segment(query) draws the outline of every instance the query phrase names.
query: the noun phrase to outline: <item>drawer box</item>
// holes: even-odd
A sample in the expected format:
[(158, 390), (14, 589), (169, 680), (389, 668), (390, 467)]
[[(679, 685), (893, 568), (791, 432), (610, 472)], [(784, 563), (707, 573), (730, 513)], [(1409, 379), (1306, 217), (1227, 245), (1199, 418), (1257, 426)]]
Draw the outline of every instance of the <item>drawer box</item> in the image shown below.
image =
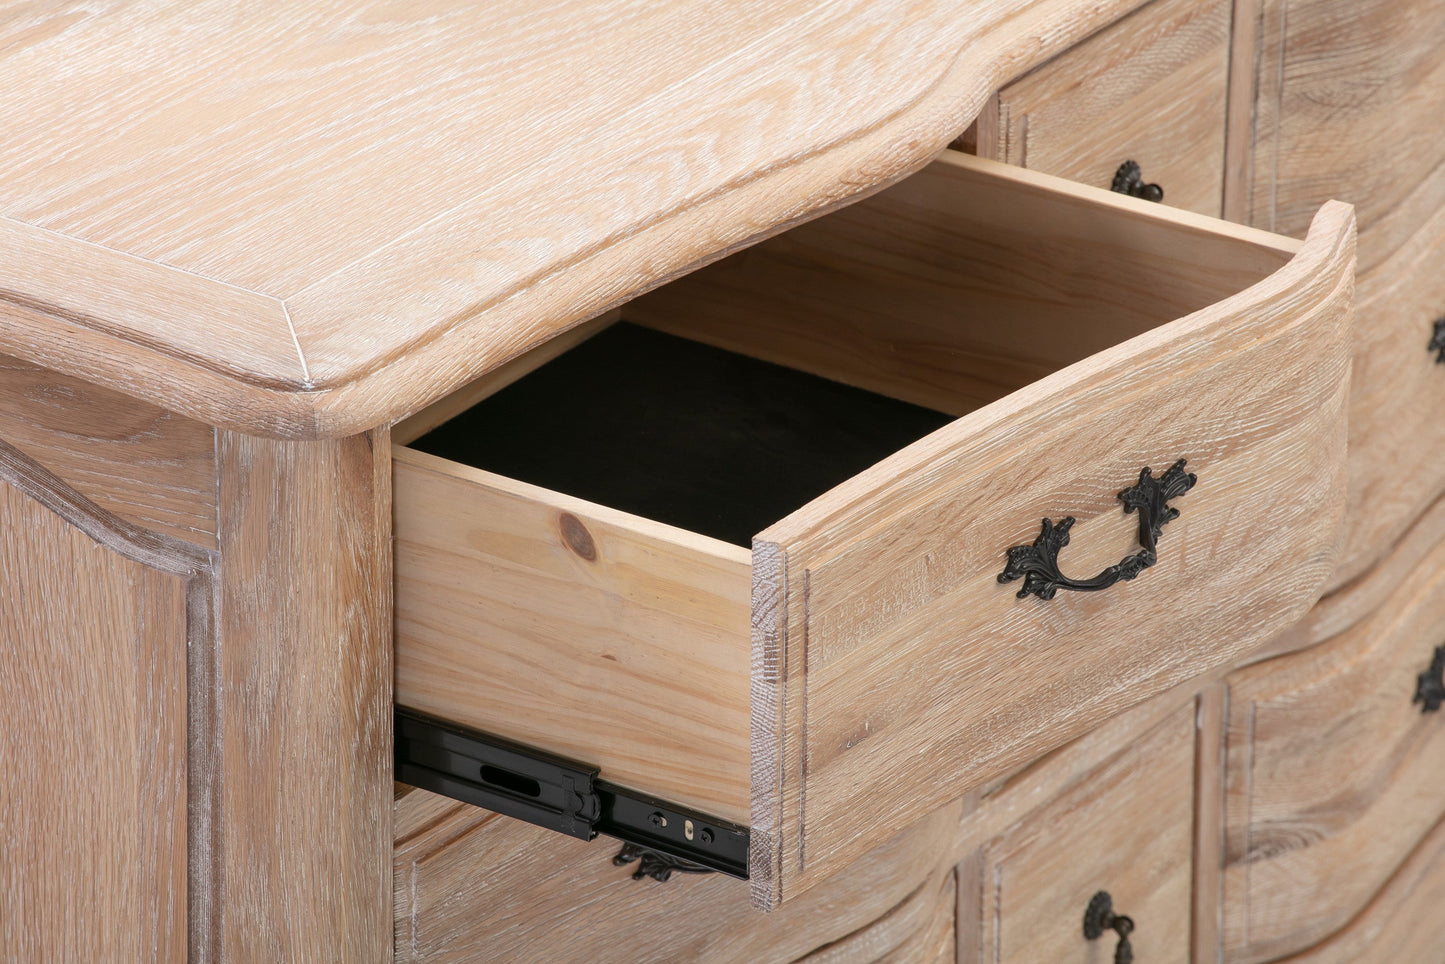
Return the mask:
[[(1329, 571), (1341, 508), (1354, 237), (1349, 208), (1327, 205), (1304, 244), (979, 159), (950, 155), (894, 188), (699, 271), (624, 307), (624, 319), (954, 416), (761, 529), (749, 548), (400, 445), (395, 451), (397, 702), (600, 767), (605, 779), (752, 826), (754, 897), (765, 907), (805, 889), (920, 816), (1174, 684), (1237, 658), (1305, 611)], [(1101, 592), (1018, 597), (1019, 583), (999, 584), (1009, 548), (1034, 543), (1042, 518), (1078, 520), (1058, 565), (1084, 577), (1139, 553), (1137, 516), (1125, 514), (1118, 494), (1150, 466), (1156, 479), (1182, 457), (1199, 482), (1171, 504), (1182, 514), (1163, 529), (1156, 565)], [(759, 463), (760, 491), (790, 482)], [(605, 407), (607, 398), (575, 397), (576, 407)], [(740, 438), (735, 458), (750, 461), (749, 438)]]

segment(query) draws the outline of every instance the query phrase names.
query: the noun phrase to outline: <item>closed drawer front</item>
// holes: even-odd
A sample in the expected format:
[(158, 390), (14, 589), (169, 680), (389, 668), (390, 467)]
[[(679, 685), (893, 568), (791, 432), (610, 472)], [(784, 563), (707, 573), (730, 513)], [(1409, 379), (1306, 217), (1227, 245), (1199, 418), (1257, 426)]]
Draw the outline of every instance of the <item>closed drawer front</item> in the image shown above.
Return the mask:
[[(479, 465), (514, 455), (546, 477), (568, 477), (569, 494), (404, 447), (396, 450), (397, 702), (598, 766), (606, 779), (751, 826), (754, 895), (766, 906), (802, 891), (916, 818), (1180, 681), (1236, 658), (1307, 609), (1329, 570), (1341, 504), (1352, 246), (1349, 209), (1326, 207), (1304, 245), (971, 157), (949, 156), (893, 189), (697, 272), (623, 308), (624, 319), (788, 367), (739, 376), (670, 363), (627, 367), (643, 329), (610, 328), (554, 380), (541, 369), (439, 430), (450, 445), (468, 449), (467, 419), (480, 418), (470, 449)], [(1162, 530), (1156, 565), (1103, 591), (1016, 596), (1020, 581), (999, 584), (1009, 548), (1035, 543), (1042, 519), (1078, 519), (1058, 563), (1081, 578), (1141, 554), (1138, 515), (1125, 515), (1119, 494), (1148, 466), (1157, 480), (1180, 458), (1199, 481), (1169, 503), (1181, 513)], [(689, 457), (602, 469), (628, 443), (642, 460), (658, 458), (656, 427), (691, 404), (700, 414), (671, 427)], [(755, 496), (768, 514), (731, 543), (666, 523), (747, 519)], [(588, 494), (629, 473), (643, 492), (612, 492), (631, 512)], [(610, 405), (624, 409), (615, 430), (568, 431)], [(705, 392), (741, 383), (753, 394), (714, 403)], [(531, 413), (561, 400), (561, 421), (533, 425)], [(834, 381), (782, 386), (799, 369)], [(662, 381), (662, 396), (637, 398), (633, 387)], [(713, 484), (742, 467), (741, 491)], [(845, 398), (844, 382), (887, 398)]]
[[(1238, 672), (1230, 681), (1230, 721), (1227, 756), (1227, 849), (1225, 883), (1226, 960), (1266, 961), (1309, 948), (1351, 922), (1399, 875), (1424, 872), (1404, 870), (1421, 839), (1434, 833), (1445, 811), (1445, 714), (1425, 711), (1416, 697), (1422, 673), (1428, 675), (1438, 646), (1445, 645), (1445, 546), (1423, 559), (1378, 610), (1330, 642)], [(1438, 960), (1438, 945), (1434, 956), (1396, 958), (1400, 960)]]
[(1320, 203), (1334, 197), (1357, 205), (1360, 235), (1359, 262), (1362, 275), (1406, 244), (1445, 203), (1445, 176), (1440, 118), (1445, 115), (1445, 61), (1438, 54), (1445, 45), (1445, 9), (1439, 0), (1261, 0), (1258, 17), (1240, 25), (1242, 30), (1257, 29), (1256, 89), (1249, 223), (1290, 235), (1303, 235)]
[[(1110, 913), (1128, 917), (1133, 925), (1127, 934), (1135, 960), (1160, 964), (1189, 962), (1195, 717), (1192, 704), (1182, 708), (1053, 801), (993, 841), (959, 867), (959, 964), (1091, 964), (1112, 960), (1122, 936), (1103, 911), (1106, 893)], [(1092, 901), (1103, 932), (1091, 939), (1085, 935), (1084, 919)]]
[(1357, 278), (1358, 305), (1350, 405), (1350, 495), (1340, 564), (1330, 581), (1331, 588), (1345, 585), (1380, 560), (1405, 530), (1445, 489), (1445, 423), (1435, 416), (1445, 402), (1445, 280), (1445, 209), (1442, 205), (1407, 244)]
[[(1160, 186), (1165, 204), (1216, 216), (1221, 214), (1230, 46), (1231, 3), (1226, 0), (1156, 0), (999, 91), (996, 118), (983, 119), (979, 151), (1011, 163), (1100, 187), (1109, 187), (1122, 163), (1131, 160), (1139, 164), (1143, 181)], [(992, 145), (986, 132), (992, 127), (998, 131)]]
[(1435, 964), (1441, 957), (1439, 928), (1435, 926), (1440, 908), (1445, 902), (1445, 823), (1431, 832), (1360, 915), (1323, 943), (1288, 958), (1289, 964)]

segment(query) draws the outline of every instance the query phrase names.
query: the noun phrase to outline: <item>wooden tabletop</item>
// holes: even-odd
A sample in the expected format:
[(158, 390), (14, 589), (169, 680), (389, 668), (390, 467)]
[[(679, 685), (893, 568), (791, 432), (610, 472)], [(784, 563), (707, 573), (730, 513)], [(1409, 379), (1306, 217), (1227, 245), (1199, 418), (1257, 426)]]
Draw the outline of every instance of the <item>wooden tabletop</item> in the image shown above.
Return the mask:
[(962, 130), (994, 89), (1142, 2), (1138, 0), (495, 0), (332, 0), (0, 3), (0, 351), (138, 395), (197, 418), (249, 432), (301, 438), (347, 434), (396, 420), (534, 345), (674, 275), (910, 173)]

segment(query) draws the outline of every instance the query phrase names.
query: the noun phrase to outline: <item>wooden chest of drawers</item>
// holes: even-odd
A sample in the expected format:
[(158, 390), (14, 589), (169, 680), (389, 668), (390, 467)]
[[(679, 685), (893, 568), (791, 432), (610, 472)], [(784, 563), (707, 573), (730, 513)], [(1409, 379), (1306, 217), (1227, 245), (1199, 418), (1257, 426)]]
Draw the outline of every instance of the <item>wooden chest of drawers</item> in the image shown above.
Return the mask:
[[(1436, 960), (1426, 924), (1445, 885), (1438, 759), (1445, 470), (1434, 412), (1444, 390), (1445, 80), (1445, 5), (1435, 0), (1034, 0), (654, 5), (612, 1), (586, 6), (258, 8), (245, 25), (211, 4), (17, 9), (0, 18), (0, 85), (17, 121), (0, 152), (0, 698), (7, 727), (0, 957), (17, 960), (990, 961)], [(559, 806), (576, 837), (615, 826), (613, 789), (653, 816), (642, 838), (673, 856), (572, 838), (432, 791), (544, 810), (554, 789), (520, 768), (394, 740), (394, 705), (581, 780)], [(690, 865), (725, 837), (747, 841), (747, 882)]]

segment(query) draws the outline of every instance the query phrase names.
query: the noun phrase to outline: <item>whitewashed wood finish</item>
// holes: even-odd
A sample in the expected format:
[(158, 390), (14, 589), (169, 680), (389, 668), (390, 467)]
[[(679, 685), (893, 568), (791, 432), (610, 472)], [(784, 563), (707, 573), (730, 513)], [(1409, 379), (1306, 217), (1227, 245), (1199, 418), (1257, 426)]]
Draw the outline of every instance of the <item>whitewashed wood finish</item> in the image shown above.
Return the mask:
[(1281, 964), (1435, 964), (1441, 957), (1440, 931), (1438, 925), (1440, 908), (1445, 902), (1445, 823), (1436, 826), (1365, 910), (1338, 933), (1322, 944), (1284, 960)]
[[(971, 888), (980, 900), (959, 908), (960, 919), (972, 914), (981, 938), (977, 947), (959, 945), (959, 964), (1111, 961), (1117, 939), (1111, 931), (1092, 944), (1082, 936), (1082, 917), (1093, 893), (1106, 889), (1114, 899), (1115, 912), (1130, 915), (1137, 925), (1132, 940), (1137, 960), (1160, 964), (1190, 961), (1190, 912), (1195, 716), (1193, 704), (1180, 707), (1160, 725), (1127, 747), (1065, 794), (1053, 800), (984, 848), (982, 858), (967, 866), (979, 875)], [(960, 893), (970, 888), (960, 881)]]
[(210, 557), (191, 546), (138, 528), (102, 510), (10, 445), (0, 442), (0, 512), (5, 537), (0, 546), (0, 717), (6, 736), (0, 743), (0, 764), (7, 775), (0, 796), (4, 859), (0, 864), (0, 956), (12, 961), (186, 960), (196, 913), (205, 909), (188, 885), (187, 649), (207, 642)]
[(1177, 211), (1159, 211), (1129, 199), (1000, 164), (947, 151), (937, 162), (895, 187), (683, 278), (623, 307), (626, 319), (961, 416), (1106, 348), (1235, 294), (1284, 265), (1298, 244), (1259, 231)]
[(950, 141), (996, 88), (1138, 5), (1138, 0), (1013, 0), (961, 5), (943, 0), (754, 0), (721, 8), (703, 3), (401, 6), (384, 2), (261, 5), (238, 22), (220, 1), (141, 8), (117, 1), (93, 7), (10, 7), (0, 31), (0, 81), (12, 121), (0, 157), (0, 350), (225, 426), (291, 436), (346, 435), (404, 416), (532, 346), (693, 265), (905, 175)]
[(210, 549), (216, 548), (215, 431), (205, 424), (186, 419), (149, 404), (19, 360), (0, 356), (0, 436), (32, 457), (104, 509), (147, 528)]
[[(857, 476), (762, 533), (754, 542), (752, 878), (760, 905), (772, 906), (853, 861), (881, 833), (1084, 732), (1112, 713), (1243, 656), (1305, 612), (1329, 573), (1343, 501), (1344, 404), (1352, 288), (1353, 225), (1347, 206), (1324, 207), (1299, 255), (1282, 270), (1233, 298), (1101, 353), (962, 419)], [(1009, 546), (1033, 541), (1040, 516), (1081, 518), (1063, 565), (1087, 573), (1119, 560), (1130, 528), (1115, 496), (1147, 464), (1158, 470), (1185, 456), (1202, 481), (1178, 506), (1184, 514), (1165, 531), (1160, 565), (1109, 592), (1020, 600), (995, 581)], [(1158, 216), (1185, 216), (1142, 201)]]
[(1242, 19), (1240, 30), (1258, 30), (1255, 86), (1254, 151), (1248, 206), (1250, 223), (1286, 234), (1301, 235), (1320, 203), (1334, 198), (1356, 204), (1360, 233), (1359, 262), (1362, 275), (1402, 246), (1445, 204), (1445, 139), (1439, 120), (1445, 113), (1445, 62), (1438, 54), (1445, 45), (1445, 4), (1440, 0), (1258, 0), (1257, 19)]
[(1440, 713), (1424, 714), (1412, 703), (1417, 675), (1428, 667), (1434, 647), (1445, 642), (1445, 547), (1437, 545), (1378, 610), (1333, 641), (1241, 671), (1231, 678), (1228, 747), (1227, 865), (1225, 871), (1225, 950), (1228, 961), (1264, 961), (1309, 948), (1359, 915), (1445, 813), (1445, 725)]
[(1141, 165), (1145, 180), (1164, 187), (1164, 203), (1219, 217), (1222, 205), (1232, 0), (1156, 0), (1001, 90), (999, 97), (997, 159), (1107, 189), (1119, 165), (1130, 158)]
[(1445, 497), (1436, 500), (1386, 556), (1354, 581), (1326, 596), (1301, 619), (1252, 655), (1254, 661), (1275, 657), (1316, 645), (1346, 632), (1382, 607), (1403, 581), (1423, 566), (1427, 557), (1445, 540)]
[(748, 756), (749, 725), (748, 652), (750, 553), (744, 549), (400, 447), (395, 451), (396, 615), (396, 696), (398, 703), (599, 767), (605, 779), (745, 825), (749, 819)]
[[(1360, 576), (1372, 565), (1378, 563), (1407, 529), (1445, 489), (1445, 423), (1434, 414), (1445, 402), (1445, 366), (1436, 361), (1437, 353), (1428, 349), (1435, 321), (1445, 315), (1445, 200), (1415, 236), (1388, 257), (1360, 274), (1353, 368), (1354, 387), (1350, 406), (1350, 500), (1340, 565), (1331, 581), (1332, 589)], [(1445, 132), (1440, 133), (1439, 157), (1445, 162)]]
[(220, 525), (217, 645), (194, 655), (205, 662), (201, 717), (193, 723), (206, 737), (205, 778), (214, 827), (202, 873), (215, 896), (206, 936), (208, 955), (224, 961), (387, 961), (391, 953), (389, 866), (393, 788), (390, 444), (385, 431), (344, 439), (299, 444), (220, 432), (218, 442)]
[(491, 960), (545, 964), (642, 964), (683, 961), (750, 964), (760, 961), (862, 962), (951, 960), (953, 909), (950, 862), (959, 809), (951, 805), (889, 841), (880, 841), (872, 860), (785, 908), (763, 917), (751, 906), (747, 883), (718, 875), (676, 876), (666, 883), (631, 880), (632, 868), (610, 863), (620, 844), (605, 837), (586, 843), (414, 789), (396, 801), (396, 960), (410, 964)]

